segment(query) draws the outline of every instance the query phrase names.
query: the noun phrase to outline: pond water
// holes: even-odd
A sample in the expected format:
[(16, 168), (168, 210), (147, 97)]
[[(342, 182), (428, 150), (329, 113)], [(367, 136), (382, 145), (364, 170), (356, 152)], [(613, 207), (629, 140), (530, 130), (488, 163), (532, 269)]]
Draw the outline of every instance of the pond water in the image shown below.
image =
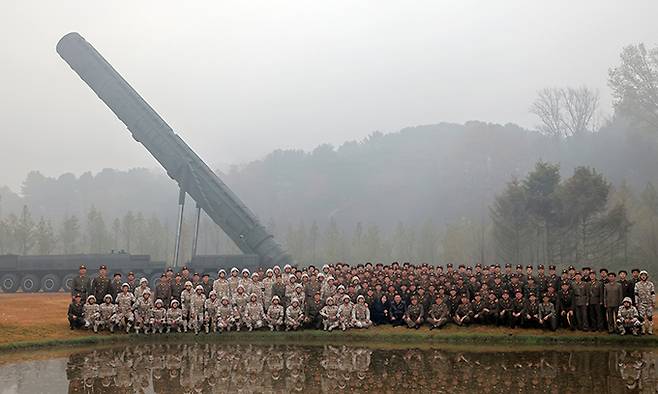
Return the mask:
[(340, 345), (253, 345), (218, 343), (157, 344), (147, 343), (90, 350), (71, 350), (69, 354), (56, 354), (46, 360), (16, 361), (26, 359), (21, 356), (0, 365), (0, 393), (193, 393), (210, 392), (255, 393), (313, 392), (334, 393), (341, 391), (391, 393), (407, 392), (484, 393), (658, 393), (658, 350), (621, 350), (505, 349), (452, 346), (431, 348), (380, 348)]

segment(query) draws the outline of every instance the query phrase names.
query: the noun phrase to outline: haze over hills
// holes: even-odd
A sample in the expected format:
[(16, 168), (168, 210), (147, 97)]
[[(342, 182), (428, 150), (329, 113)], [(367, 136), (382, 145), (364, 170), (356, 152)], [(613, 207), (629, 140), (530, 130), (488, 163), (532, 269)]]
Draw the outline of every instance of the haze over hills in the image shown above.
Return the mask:
[[(374, 133), (364, 140), (347, 142), (336, 148), (322, 144), (309, 153), (299, 150), (276, 150), (260, 160), (234, 167), (220, 176), (275, 234), (282, 243), (309, 242), (310, 238), (328, 238), (333, 226), (346, 246), (361, 231), (363, 236), (377, 237), (378, 248), (394, 250), (396, 234), (406, 230), (418, 243), (429, 223), (434, 234), (429, 242), (437, 257), (441, 252), (440, 241), (452, 225), (468, 222), (472, 233), (490, 233), (490, 205), (511, 179), (525, 177), (538, 160), (559, 164), (564, 178), (569, 177), (577, 166), (592, 166), (618, 188), (621, 184), (637, 197), (649, 183), (658, 184), (658, 145), (651, 135), (640, 133), (620, 120), (615, 120), (598, 131), (567, 138), (550, 137), (512, 124), (500, 125), (473, 121), (462, 125), (446, 123), (413, 127), (389, 134)], [(139, 213), (143, 219), (157, 218), (163, 234), (172, 237), (176, 215), (177, 187), (165, 174), (144, 169), (122, 171), (107, 169), (96, 174), (86, 173), (79, 177), (66, 173), (55, 179), (34, 172), (27, 175), (20, 195), (5, 188), (1, 189), (2, 215), (19, 214), (24, 204), (28, 206), (34, 218), (44, 217), (51, 220), (56, 228), (65, 217), (76, 214), (83, 229), (92, 207), (102, 215), (108, 236), (107, 248), (121, 245), (118, 226), (114, 230), (115, 241), (111, 243), (113, 218), (123, 219), (127, 212)], [(225, 239), (220, 245), (216, 227), (206, 218), (202, 230), (201, 250), (206, 252), (235, 251)], [(481, 257), (495, 258), (494, 248), (488, 244)], [(188, 227), (191, 220), (193, 205), (188, 199)], [(166, 248), (161, 253), (165, 258), (168, 252)], [(471, 256), (472, 252), (465, 251), (463, 256)], [(80, 243), (85, 244), (83, 233)]]

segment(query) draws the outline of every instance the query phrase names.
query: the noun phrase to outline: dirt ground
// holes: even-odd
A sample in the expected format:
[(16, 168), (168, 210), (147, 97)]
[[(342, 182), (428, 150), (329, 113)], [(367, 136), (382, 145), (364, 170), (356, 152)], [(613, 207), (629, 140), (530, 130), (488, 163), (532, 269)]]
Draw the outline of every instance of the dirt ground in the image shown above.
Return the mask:
[[(65, 339), (95, 335), (85, 330), (70, 331), (66, 317), (70, 296), (66, 293), (15, 293), (13, 294), (0, 294), (0, 345), (11, 343)], [(501, 335), (513, 335), (518, 334), (544, 336), (595, 336), (600, 335), (607, 336), (607, 333), (585, 333), (576, 331), (560, 330), (556, 333), (551, 333), (536, 329), (522, 329), (513, 330), (506, 328), (500, 328), (481, 326), (462, 328), (451, 325), (443, 329), (432, 331), (432, 335), (452, 334), (462, 332)], [(394, 333), (399, 331), (406, 332), (403, 328), (383, 327), (377, 327), (372, 330), (381, 334)], [(654, 319), (655, 332), (658, 332), (658, 319)], [(428, 329), (423, 327), (423, 331)]]

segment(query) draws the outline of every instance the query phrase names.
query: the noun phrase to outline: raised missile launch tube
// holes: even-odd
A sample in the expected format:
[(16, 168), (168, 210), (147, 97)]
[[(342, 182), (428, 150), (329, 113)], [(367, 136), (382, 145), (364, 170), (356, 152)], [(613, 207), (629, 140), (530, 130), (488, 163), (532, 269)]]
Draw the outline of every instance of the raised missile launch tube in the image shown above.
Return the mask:
[(181, 190), (189, 194), (208, 215), (235, 243), (246, 254), (256, 254), (260, 257), (262, 265), (285, 264), (293, 263), (291, 258), (264, 228), (255, 215), (243, 203), (148, 104), (99, 53), (96, 49), (77, 33), (73, 32), (66, 35), (59, 41), (56, 48), (57, 52), (127, 127), (134, 139), (142, 144), (164, 168), (169, 176), (177, 182)]

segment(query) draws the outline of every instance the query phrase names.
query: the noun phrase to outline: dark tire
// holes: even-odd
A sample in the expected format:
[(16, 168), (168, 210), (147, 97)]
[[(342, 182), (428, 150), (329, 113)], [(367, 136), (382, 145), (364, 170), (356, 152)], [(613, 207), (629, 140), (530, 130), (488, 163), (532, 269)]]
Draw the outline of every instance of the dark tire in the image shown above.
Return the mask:
[(12, 293), (16, 292), (19, 287), (19, 281), (17, 275), (9, 273), (3, 275), (0, 279), (0, 288), (2, 288), (3, 292)]
[(154, 291), (156, 287), (160, 280), (161, 274), (154, 274), (150, 276), (149, 283), (149, 287)]
[(40, 289), (44, 292), (58, 292), (61, 287), (61, 281), (58, 275), (52, 274), (46, 274), (41, 280), (40, 285)]
[(21, 279), (21, 289), (25, 292), (38, 292), (40, 287), (40, 282), (37, 276), (36, 276), (32, 274), (25, 274)]
[(70, 293), (72, 290), (72, 283), (73, 279), (77, 276), (74, 274), (67, 274), (63, 279), (61, 283), (61, 286), (65, 289), (63, 290)]

